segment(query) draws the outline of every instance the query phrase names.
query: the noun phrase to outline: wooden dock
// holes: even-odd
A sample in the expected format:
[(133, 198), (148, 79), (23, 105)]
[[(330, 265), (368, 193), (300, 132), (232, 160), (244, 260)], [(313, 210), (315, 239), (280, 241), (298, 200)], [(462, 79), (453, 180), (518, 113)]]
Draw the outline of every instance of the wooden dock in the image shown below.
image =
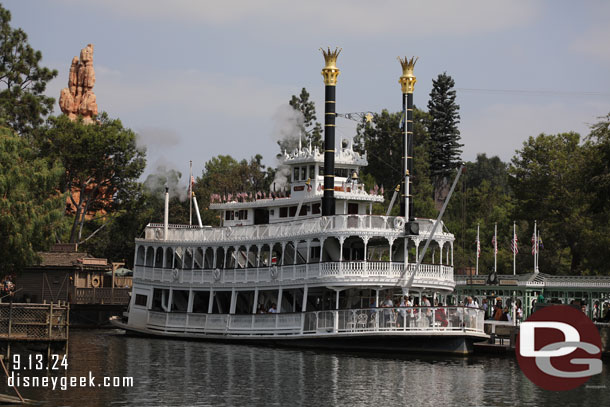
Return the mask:
[(0, 346), (3, 354), (10, 359), (11, 346), (17, 344), (33, 345), (37, 347), (46, 346), (48, 354), (59, 350), (66, 354), (69, 335), (69, 304), (60, 302), (39, 304), (25, 303), (14, 303), (0, 303)]

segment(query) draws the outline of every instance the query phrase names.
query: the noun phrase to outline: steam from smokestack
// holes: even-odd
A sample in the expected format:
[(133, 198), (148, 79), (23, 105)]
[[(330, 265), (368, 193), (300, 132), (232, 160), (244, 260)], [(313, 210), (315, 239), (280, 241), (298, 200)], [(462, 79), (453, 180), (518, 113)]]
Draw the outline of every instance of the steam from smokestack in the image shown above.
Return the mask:
[(185, 182), (181, 180), (182, 173), (172, 168), (168, 168), (164, 165), (158, 165), (154, 173), (148, 175), (144, 183), (144, 186), (152, 195), (162, 197), (166, 187), (172, 197), (178, 197), (181, 202), (184, 202), (188, 197), (188, 187)]
[[(299, 139), (302, 135), (305, 120), (303, 114), (288, 104), (278, 106), (278, 108), (273, 116), (274, 125), (272, 133), (272, 137), (279, 145), (282, 150), (290, 153), (299, 146)], [(289, 184), (290, 170), (288, 166), (282, 165), (281, 158), (278, 161), (277, 170), (272, 185), (275, 183), (276, 191), (280, 191)]]

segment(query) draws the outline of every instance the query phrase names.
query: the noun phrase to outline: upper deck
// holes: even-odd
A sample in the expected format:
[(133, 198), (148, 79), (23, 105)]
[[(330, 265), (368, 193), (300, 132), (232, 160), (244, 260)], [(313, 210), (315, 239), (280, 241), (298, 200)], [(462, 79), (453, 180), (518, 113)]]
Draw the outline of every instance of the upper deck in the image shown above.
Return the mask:
[[(223, 245), (251, 243), (252, 244), (283, 240), (334, 237), (347, 237), (355, 235), (364, 238), (370, 238), (378, 236), (393, 240), (404, 236), (404, 217), (392, 216), (362, 215), (337, 215), (329, 217), (318, 217), (271, 224), (228, 227), (203, 227), (184, 225), (169, 225), (167, 237), (164, 236), (164, 224), (152, 223), (146, 226), (144, 239), (136, 239), (136, 242), (165, 242), (169, 244), (179, 242), (206, 243), (214, 245)], [(432, 230), (433, 223), (432, 219), (416, 219), (419, 225), (420, 235), (409, 238), (418, 242), (425, 240)], [(454, 236), (446, 231), (442, 221), (432, 239), (440, 243), (453, 242)]]

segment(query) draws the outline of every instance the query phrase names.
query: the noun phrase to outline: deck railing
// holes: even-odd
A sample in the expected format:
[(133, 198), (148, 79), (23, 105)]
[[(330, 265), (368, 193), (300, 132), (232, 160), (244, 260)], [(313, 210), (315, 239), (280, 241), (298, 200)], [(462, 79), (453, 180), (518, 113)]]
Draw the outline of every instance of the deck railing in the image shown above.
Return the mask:
[[(145, 232), (145, 240), (191, 241), (200, 242), (223, 242), (250, 241), (288, 238), (309, 235), (333, 234), (345, 231), (353, 231), (357, 230), (384, 233), (395, 232), (396, 237), (402, 236), (404, 232), (404, 217), (368, 215), (336, 215), (329, 217), (317, 217), (271, 224), (227, 227), (209, 227), (201, 228), (193, 226), (177, 225), (169, 225), (167, 240), (164, 237), (164, 228), (163, 224), (152, 223), (147, 226)], [(418, 219), (420, 235), (428, 235), (432, 229), (432, 221), (427, 219)], [(442, 226), (437, 229), (436, 236), (446, 239), (451, 236), (443, 232)]]
[[(402, 276), (404, 280), (408, 280), (412, 275), (415, 269), (415, 264), (409, 264), (407, 272), (403, 273), (405, 263), (399, 262), (386, 262), (357, 261), (353, 262), (335, 262), (313, 263), (267, 267), (236, 269), (179, 269), (157, 268), (146, 266), (136, 266), (134, 270), (134, 281), (153, 281), (192, 285), (203, 284), (225, 284), (298, 281), (314, 279), (341, 279), (345, 280), (366, 278), (372, 281), (381, 281), (399, 283), (398, 279)], [(414, 279), (414, 283), (439, 284), (446, 286), (454, 287), (453, 270), (452, 266), (429, 264), (421, 264)]]
[(68, 320), (69, 305), (49, 304), (12, 303), (0, 303), (0, 340), (5, 341), (66, 341), (68, 337), (69, 318)]
[(149, 311), (147, 327), (151, 329), (168, 332), (198, 334), (222, 334), (258, 336), (265, 335), (326, 335), (334, 333), (351, 334), (361, 333), (404, 332), (417, 333), (468, 332), (484, 335), (484, 314), (483, 310), (464, 307), (401, 307), (399, 308), (377, 308), (318, 311), (299, 313), (258, 314), (242, 315), (183, 313), (169, 313)]
[(126, 305), (129, 303), (130, 299), (131, 288), (119, 288), (104, 287), (100, 288), (74, 288), (74, 294), (72, 298), (72, 303), (77, 304), (103, 304)]

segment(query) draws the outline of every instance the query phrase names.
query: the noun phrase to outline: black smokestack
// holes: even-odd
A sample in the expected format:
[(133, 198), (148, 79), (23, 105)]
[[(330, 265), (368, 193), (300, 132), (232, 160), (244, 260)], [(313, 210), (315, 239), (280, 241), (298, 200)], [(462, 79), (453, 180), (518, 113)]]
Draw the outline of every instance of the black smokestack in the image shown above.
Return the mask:
[(342, 49), (337, 48), (332, 52), (329, 47), (327, 52), (321, 49), (325, 60), (325, 67), (322, 71), (325, 85), (325, 109), (324, 150), (324, 191), (322, 201), (322, 216), (331, 216), (335, 214), (334, 184), (335, 170), (335, 130), (336, 108), (336, 86), (337, 78), (340, 72), (336, 65), (336, 60)]

